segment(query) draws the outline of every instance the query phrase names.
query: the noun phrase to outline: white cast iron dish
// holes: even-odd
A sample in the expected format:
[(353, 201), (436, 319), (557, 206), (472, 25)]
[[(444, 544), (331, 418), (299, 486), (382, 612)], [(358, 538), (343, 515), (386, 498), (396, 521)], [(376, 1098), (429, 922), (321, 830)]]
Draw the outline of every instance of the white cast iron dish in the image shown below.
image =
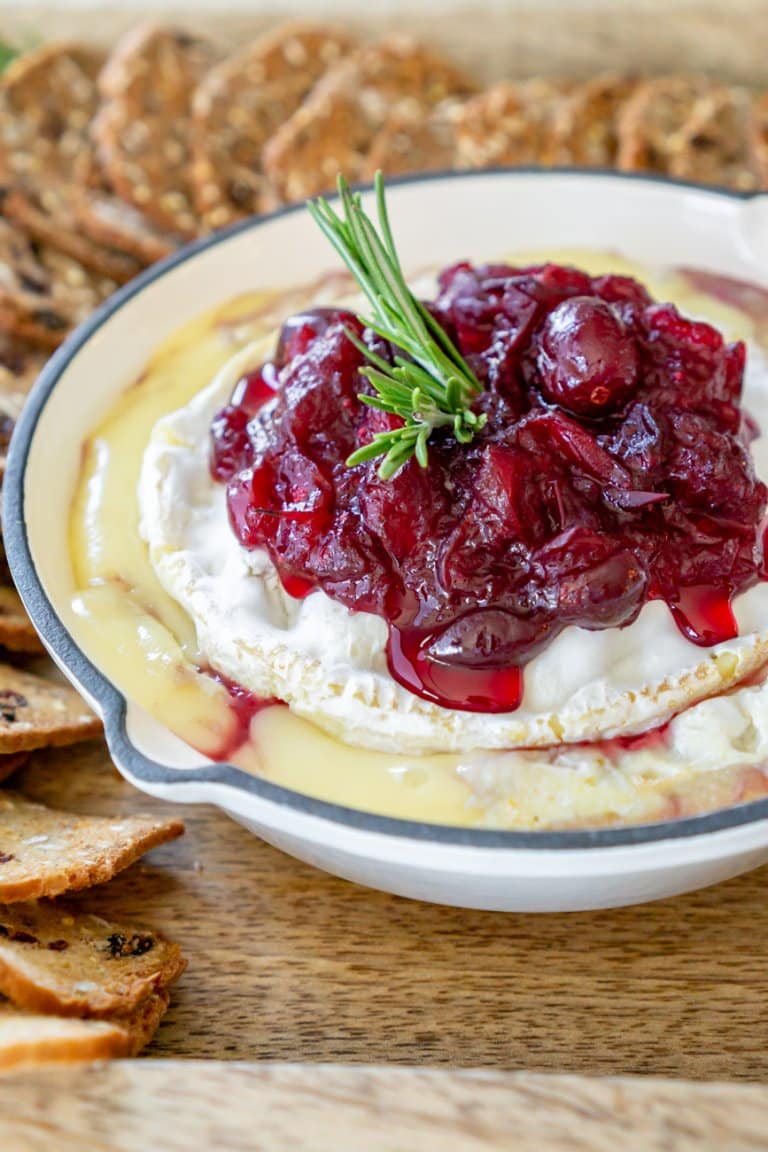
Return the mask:
[[(552, 911), (617, 906), (668, 896), (731, 877), (768, 860), (768, 798), (691, 820), (628, 828), (557, 832), (482, 831), (423, 824), (382, 817), (323, 802), (203, 759), (120, 693), (72, 638), (70, 600), (73, 591), (67, 540), (68, 509), (80, 462), (80, 443), (143, 367), (154, 348), (185, 321), (241, 292), (305, 282), (334, 265), (333, 253), (305, 211), (300, 207), (251, 221), (189, 247), (122, 289), (65, 343), (42, 373), (15, 433), (4, 485), (4, 533), (11, 569), (32, 619), (56, 662), (103, 716), (110, 750), (122, 774), (139, 788), (170, 801), (215, 803), (268, 842), (321, 868), (366, 885), (425, 900), (493, 910)], [(407, 266), (415, 268), (466, 258), (478, 261), (522, 249), (584, 247), (607, 249), (650, 263), (696, 266), (764, 284), (768, 261), (768, 197), (750, 197), (649, 179), (608, 174), (517, 170), (443, 175), (398, 183), (388, 193), (394, 229)]]

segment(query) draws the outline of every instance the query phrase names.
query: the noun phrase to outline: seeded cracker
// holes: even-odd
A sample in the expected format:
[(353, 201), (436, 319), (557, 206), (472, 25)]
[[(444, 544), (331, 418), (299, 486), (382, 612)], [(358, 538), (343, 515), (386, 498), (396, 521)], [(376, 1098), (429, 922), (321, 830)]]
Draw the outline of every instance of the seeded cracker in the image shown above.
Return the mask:
[(90, 147), (87, 128), (99, 102), (95, 80), (103, 58), (95, 51), (74, 44), (48, 45), (15, 59), (0, 79), (0, 186), (3, 213), (37, 241), (59, 249), (100, 274), (122, 283), (136, 274), (141, 265), (127, 255), (91, 242), (78, 227), (72, 210), (73, 174), (79, 156)]
[[(27, 396), (48, 358), (46, 352), (28, 345), (6, 334), (0, 333), (0, 426), (5, 418), (15, 421), (20, 414)], [(0, 442), (4, 438), (0, 429)]]
[(502, 82), (466, 102), (457, 116), (457, 158), (459, 167), (479, 168), (501, 165), (547, 164), (552, 162), (553, 124), (571, 85), (547, 80), (533, 79), (517, 83)]
[(144, 24), (127, 35), (113, 51), (98, 81), (103, 101), (92, 128), (101, 166), (118, 196), (135, 207), (160, 228), (187, 238), (199, 232), (199, 221), (192, 202), (191, 158), (191, 104), (193, 91), (219, 56), (212, 42), (172, 28)]
[[(28, 654), (41, 654), (45, 650), (27, 614), (20, 597), (13, 587), (0, 585), (0, 645), (9, 651)], [(2, 711), (6, 710), (3, 702)]]
[[(15, 428), (16, 420), (15, 406), (12, 410), (5, 396), (0, 395), (0, 484), (4, 476), (11, 439)], [(11, 582), (10, 571), (8, 567), (4, 547), (0, 537), (0, 578), (4, 581)]]
[(12, 338), (50, 351), (59, 345), (71, 329), (88, 317), (96, 307), (116, 289), (116, 282), (88, 271), (70, 256), (50, 247), (30, 244), (17, 227), (0, 218), (0, 328)]
[(401, 113), (390, 117), (373, 141), (363, 172), (364, 178), (371, 179), (379, 169), (387, 176), (393, 176), (455, 168), (457, 161), (457, 122), (461, 107), (460, 102), (448, 100), (430, 111), (416, 114)]
[(752, 128), (753, 132), (753, 146), (760, 179), (763, 187), (768, 186), (768, 92), (763, 92), (755, 98), (753, 108)]
[(712, 89), (712, 84), (703, 77), (678, 75), (658, 78), (641, 83), (619, 111), (617, 119), (618, 147), (616, 161), (619, 169), (669, 174), (683, 145), (681, 135), (698, 99)]
[(34, 674), (6, 665), (0, 665), (0, 755), (50, 746), (62, 746), (93, 738), (102, 732), (101, 723), (69, 685), (48, 681)]
[(271, 200), (262, 168), (262, 151), (267, 141), (296, 110), (321, 76), (351, 50), (353, 43), (347, 35), (313, 24), (286, 24), (261, 37), (210, 70), (194, 93), (192, 131), (194, 192), (196, 205), (206, 227), (214, 229), (269, 207)]
[(72, 324), (72, 319), (53, 297), (51, 277), (48, 271), (40, 262), (32, 246), (16, 226), (0, 219), (0, 328), (11, 337), (52, 350), (61, 343)]
[(450, 97), (469, 95), (476, 85), (447, 60), (406, 37), (392, 37), (376, 45), (365, 46), (329, 71), (320, 81), (296, 113), (278, 129), (264, 151), (264, 169), (279, 199), (287, 202), (300, 199), (331, 189), (340, 170), (351, 182), (361, 179), (373, 141), (389, 117), (428, 109)]
[(140, 815), (114, 819), (85, 816), (54, 810), (27, 800), (15, 791), (3, 790), (0, 794), (0, 904), (55, 896), (106, 882), (154, 847), (180, 836), (185, 828), (179, 820), (162, 820)]
[(78, 225), (90, 239), (99, 244), (117, 249), (128, 254), (143, 265), (149, 265), (170, 255), (179, 246), (179, 240), (156, 228), (134, 207), (117, 198), (100, 168), (94, 151), (85, 151), (75, 169), (75, 186), (72, 199), (73, 211)]
[(553, 130), (553, 162), (557, 164), (599, 168), (615, 166), (618, 147), (617, 118), (619, 111), (637, 87), (637, 81), (630, 77), (607, 73), (577, 86), (562, 104), (555, 118)]
[(0, 906), (0, 992), (19, 1007), (36, 1012), (107, 1017), (132, 1014), (152, 995), (165, 993), (186, 967), (178, 946), (157, 933), (142, 927), (116, 925), (98, 917), (46, 901)]
[(755, 146), (755, 114), (750, 94), (746, 89), (734, 87), (718, 87), (698, 98), (679, 135), (679, 147), (670, 160), (670, 174), (678, 178), (732, 188), (739, 191), (755, 191), (761, 186), (759, 158)]

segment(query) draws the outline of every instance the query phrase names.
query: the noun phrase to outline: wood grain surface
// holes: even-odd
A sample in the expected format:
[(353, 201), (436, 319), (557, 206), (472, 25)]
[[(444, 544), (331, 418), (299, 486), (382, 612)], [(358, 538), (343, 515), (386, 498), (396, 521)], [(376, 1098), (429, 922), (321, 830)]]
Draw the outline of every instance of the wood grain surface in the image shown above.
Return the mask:
[(328, 1152), (490, 1152), (513, 1148), (518, 1152), (759, 1152), (768, 1148), (768, 1088), (716, 1084), (697, 1085), (649, 1080), (593, 1080), (525, 1074), (461, 1073), (374, 1068), (229, 1065), (169, 1061), (135, 1062), (8, 1078), (0, 1082), (1, 1146), (11, 1152), (134, 1152), (161, 1148), (165, 1152)]
[[(184, 807), (187, 836), (156, 851), (108, 885), (83, 895), (81, 904), (111, 916), (142, 918), (180, 941), (190, 963), (148, 1056), (208, 1057), (232, 1060), (377, 1063), (622, 1075), (634, 1073), (729, 1080), (768, 1080), (767, 869), (692, 895), (633, 909), (565, 915), (523, 916), (441, 908), (373, 892), (323, 874), (271, 848), (212, 808)], [(15, 780), (32, 799), (95, 814), (166, 810), (167, 806), (142, 795), (118, 777), (100, 743), (78, 749), (36, 754)]]

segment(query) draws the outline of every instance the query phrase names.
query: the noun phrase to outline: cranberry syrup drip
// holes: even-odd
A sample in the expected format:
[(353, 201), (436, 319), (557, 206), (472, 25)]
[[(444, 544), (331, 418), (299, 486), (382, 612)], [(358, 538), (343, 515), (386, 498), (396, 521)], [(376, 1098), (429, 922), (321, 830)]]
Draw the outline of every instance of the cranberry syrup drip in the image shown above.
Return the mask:
[(258, 713), (265, 709), (283, 703), (273, 698), (261, 698), (254, 695), (240, 685), (219, 673), (208, 670), (208, 674), (225, 688), (229, 696), (229, 704), (230, 710), (236, 721), (233, 731), (212, 758), (220, 762), (227, 760), (249, 741), (251, 722)]
[(767, 491), (755, 475), (748, 446), (757, 426), (740, 408), (745, 358), (744, 344), (726, 344), (714, 327), (682, 317), (673, 305), (654, 303), (640, 283), (623, 276), (590, 277), (576, 269), (551, 265), (521, 268), (459, 264), (442, 272), (438, 298), (429, 305), (485, 386), (474, 407), (488, 414), (487, 425), (471, 444), (458, 446), (445, 430), (431, 437), (427, 470), (411, 459), (389, 482), (377, 477), (377, 460), (348, 469), (348, 454), (399, 420), (360, 404), (362, 354), (344, 334), (352, 327), (378, 355), (392, 359), (392, 349), (344, 311), (317, 309), (292, 318), (284, 326), (274, 360), (243, 378), (212, 425), (211, 473), (226, 486), (231, 526), (245, 548), (266, 547), (288, 592), (299, 597), (318, 587), (350, 609), (378, 614), (389, 623), (389, 671), (411, 691), (446, 707), (483, 712), (513, 711), (522, 701), (524, 665), (567, 625), (596, 629), (628, 626), (651, 598), (665, 600), (679, 629), (696, 644), (710, 646), (737, 635), (731, 599), (764, 576), (762, 521)]

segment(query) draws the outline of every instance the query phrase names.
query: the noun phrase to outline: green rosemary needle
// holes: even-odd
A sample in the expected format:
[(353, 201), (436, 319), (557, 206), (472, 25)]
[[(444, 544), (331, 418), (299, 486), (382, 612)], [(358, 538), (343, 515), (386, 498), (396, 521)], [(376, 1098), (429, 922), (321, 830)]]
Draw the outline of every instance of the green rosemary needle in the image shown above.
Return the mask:
[(343, 175), (337, 179), (342, 215), (338, 215), (323, 197), (308, 203), (308, 211), (348, 267), (370, 304), (371, 316), (360, 316), (361, 322), (399, 350), (392, 364), (377, 355), (348, 329), (347, 335), (369, 362), (360, 370), (370, 383), (374, 394), (359, 394), (360, 402), (402, 418), (403, 426), (376, 434), (370, 443), (353, 453), (346, 462), (350, 466), (382, 456), (378, 471), (383, 480), (391, 477), (414, 455), (421, 466), (428, 467), (428, 441), (434, 429), (449, 428), (458, 443), (469, 443), (486, 422), (486, 415), (473, 412), (470, 404), (483, 387), (442, 327), (407, 287), (389, 224), (382, 173), (377, 172), (374, 184), (379, 230), (363, 210), (360, 193), (353, 193)]

